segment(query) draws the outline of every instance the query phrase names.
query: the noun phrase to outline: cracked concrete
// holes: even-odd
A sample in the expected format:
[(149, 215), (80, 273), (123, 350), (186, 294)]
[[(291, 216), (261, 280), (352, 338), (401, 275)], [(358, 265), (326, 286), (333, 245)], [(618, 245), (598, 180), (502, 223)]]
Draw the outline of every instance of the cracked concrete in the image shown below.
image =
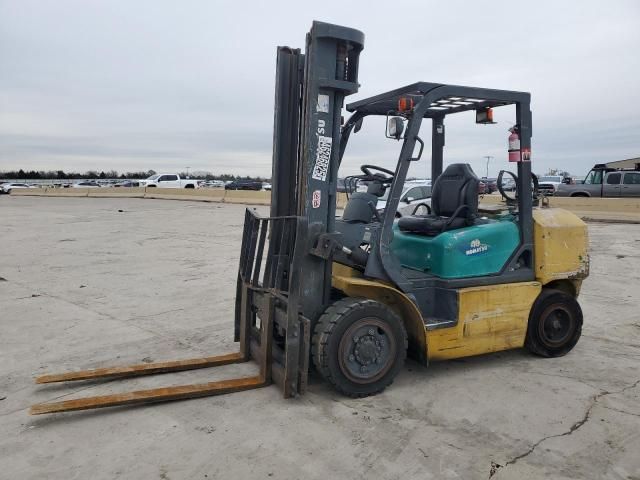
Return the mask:
[(26, 415), (30, 403), (185, 383), (210, 381), (254, 372), (249, 364), (117, 382), (87, 382), (76, 385), (35, 386), (32, 376), (47, 372), (200, 356), (233, 351), (233, 302), (244, 206), (161, 200), (13, 197), (0, 198), (0, 279), (0, 347), (0, 479), (225, 478), (324, 479), (328, 478), (409, 479), (640, 479), (640, 335), (638, 306), (640, 225), (590, 224), (592, 267), (580, 299), (585, 316), (584, 335), (572, 353), (560, 359), (541, 359), (519, 350), (434, 364), (428, 368), (409, 362), (392, 387), (377, 397), (356, 400), (341, 397), (314, 377), (307, 396), (285, 401), (274, 387), (230, 395), (138, 408), (127, 408), (36, 417)]
[[(583, 417), (572, 425), (570, 427), (567, 431), (557, 434), (546, 436), (536, 442), (525, 452), (507, 461), (504, 466), (507, 467), (514, 464), (533, 453), (535, 449), (539, 447), (544, 442), (549, 439), (567, 436), (572, 434), (579, 429), (590, 419), (592, 411), (600, 399), (608, 395), (620, 394), (638, 386), (640, 379), (617, 391), (612, 392), (608, 391), (602, 391), (593, 396), (590, 404)], [(638, 416), (632, 413), (614, 409), (607, 407), (603, 407), (622, 413)], [(497, 472), (497, 468), (490, 474), (490, 478)], [(502, 465), (497, 465), (498, 469), (502, 467)]]

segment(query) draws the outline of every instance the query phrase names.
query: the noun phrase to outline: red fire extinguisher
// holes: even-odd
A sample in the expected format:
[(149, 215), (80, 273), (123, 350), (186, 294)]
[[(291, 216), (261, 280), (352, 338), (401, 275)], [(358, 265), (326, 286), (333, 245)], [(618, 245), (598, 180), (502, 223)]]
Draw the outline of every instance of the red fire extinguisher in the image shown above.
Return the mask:
[(515, 125), (509, 129), (511, 133), (508, 139), (508, 162), (521, 162), (520, 142), (520, 138), (518, 132), (518, 127), (519, 126)]

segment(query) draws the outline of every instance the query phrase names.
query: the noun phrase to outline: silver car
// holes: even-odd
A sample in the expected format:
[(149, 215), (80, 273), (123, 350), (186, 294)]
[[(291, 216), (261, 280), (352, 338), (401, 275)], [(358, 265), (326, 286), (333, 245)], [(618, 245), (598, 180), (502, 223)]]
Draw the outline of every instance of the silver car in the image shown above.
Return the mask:
[[(412, 215), (417, 208), (416, 214), (423, 215), (427, 214), (431, 205), (431, 193), (432, 187), (430, 181), (422, 181), (420, 182), (406, 182), (401, 195), (399, 204), (396, 213), (396, 217), (399, 218), (403, 216)], [(386, 206), (390, 188), (384, 194), (377, 202), (377, 211), (382, 212)], [(422, 206), (419, 205), (428, 205), (429, 209)]]
[(100, 184), (94, 181), (80, 181), (82, 182), (75, 183), (70, 186), (73, 188), (100, 188)]
[(22, 183), (4, 183), (0, 185), (1, 192), (9, 194), (10, 193), (12, 189), (26, 188), (30, 188), (29, 185)]

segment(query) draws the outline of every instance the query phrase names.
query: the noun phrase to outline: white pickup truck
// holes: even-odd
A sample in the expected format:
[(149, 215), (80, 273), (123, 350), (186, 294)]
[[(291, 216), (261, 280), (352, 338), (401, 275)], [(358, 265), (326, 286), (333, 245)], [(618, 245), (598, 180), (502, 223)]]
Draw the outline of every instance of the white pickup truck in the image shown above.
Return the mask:
[(199, 188), (198, 180), (181, 178), (178, 174), (165, 174), (163, 173), (150, 176), (146, 179), (139, 182), (141, 187), (175, 188)]

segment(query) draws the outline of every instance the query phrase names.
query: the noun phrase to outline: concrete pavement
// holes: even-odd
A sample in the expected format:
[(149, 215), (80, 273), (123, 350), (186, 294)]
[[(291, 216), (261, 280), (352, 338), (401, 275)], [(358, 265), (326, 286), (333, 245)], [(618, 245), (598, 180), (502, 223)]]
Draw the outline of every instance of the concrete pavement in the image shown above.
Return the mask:
[(47, 372), (202, 356), (233, 351), (233, 302), (244, 206), (130, 198), (50, 198), (2, 196), (0, 200), (0, 479), (203, 479), (207, 478), (352, 479), (538, 479), (640, 479), (640, 225), (590, 224), (592, 270), (579, 298), (586, 318), (582, 338), (571, 354), (559, 359), (541, 359), (519, 350), (424, 366), (409, 362), (394, 384), (380, 396), (356, 400), (341, 397), (319, 380), (313, 378), (306, 396), (286, 401), (275, 387), (222, 396), (142, 407), (30, 417), (26, 410), (33, 403), (166, 385), (210, 381), (254, 372), (249, 364), (116, 382), (36, 387), (33, 376)]

